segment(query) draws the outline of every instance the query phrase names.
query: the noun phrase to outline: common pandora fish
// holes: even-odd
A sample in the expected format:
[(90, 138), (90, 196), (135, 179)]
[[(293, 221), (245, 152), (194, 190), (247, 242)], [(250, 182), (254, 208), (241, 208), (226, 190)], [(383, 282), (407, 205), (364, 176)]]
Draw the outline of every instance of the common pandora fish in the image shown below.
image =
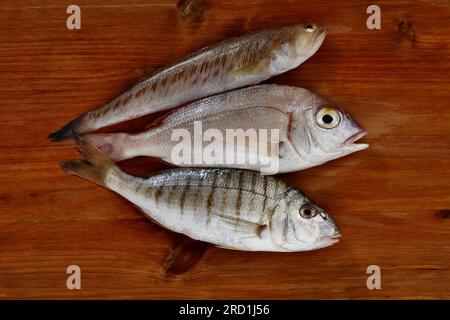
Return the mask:
[[(178, 166), (201, 167), (218, 167), (239, 168), (260, 171), (265, 174), (295, 171), (318, 165), (368, 147), (368, 144), (359, 144), (353, 143), (367, 133), (351, 118), (349, 114), (332, 102), (308, 90), (296, 87), (277, 85), (259, 85), (202, 99), (171, 113), (162, 119), (161, 123), (140, 134), (115, 133), (111, 134), (86, 134), (86, 139), (97, 146), (113, 160), (118, 161), (137, 156), (150, 156), (159, 157), (164, 161)], [(177, 130), (188, 130), (187, 146), (183, 148), (184, 142), (179, 140)], [(216, 152), (223, 156), (207, 158), (209, 154), (206, 149), (213, 144)], [(190, 156), (182, 162), (177, 156), (179, 152), (185, 155), (190, 152)], [(198, 135), (201, 125), (200, 141), (194, 141)], [(227, 158), (229, 150), (235, 150), (231, 157)], [(277, 138), (272, 135), (273, 129), (277, 130)], [(199, 155), (203, 155), (201, 161), (196, 161)]]
[(146, 216), (168, 229), (188, 236), (193, 239), (208, 242), (224, 248), (249, 251), (302, 251), (322, 248), (336, 243), (340, 234), (336, 225), (328, 214), (296, 189), (271, 176), (262, 176), (256, 172), (231, 169), (217, 169), (183, 168), (169, 170), (146, 178), (132, 176), (122, 171), (103, 153), (82, 139), (78, 139), (78, 146), (85, 159), (81, 160), (72, 160), (61, 163), (61, 167), (66, 171), (95, 182), (123, 196), (142, 210)]
[(227, 40), (201, 50), (183, 59), (156, 71), (123, 94), (102, 107), (84, 114), (67, 124), (59, 130), (51, 134), (49, 138), (55, 141), (66, 139), (74, 135), (94, 131), (100, 128), (159, 111), (169, 109), (200, 98), (225, 91), (257, 83), (297, 67), (315, 53), (322, 43), (326, 35), (326, 28), (313, 24), (298, 24), (280, 28), (264, 30)]

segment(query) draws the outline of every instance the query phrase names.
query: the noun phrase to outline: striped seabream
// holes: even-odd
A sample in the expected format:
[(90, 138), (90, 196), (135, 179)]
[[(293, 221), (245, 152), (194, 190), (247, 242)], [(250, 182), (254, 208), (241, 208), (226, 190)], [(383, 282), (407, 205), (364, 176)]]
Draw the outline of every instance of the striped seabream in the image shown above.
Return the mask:
[(135, 177), (124, 172), (99, 150), (82, 139), (78, 139), (78, 147), (86, 159), (65, 161), (61, 165), (64, 170), (71, 173), (93, 181), (121, 195), (141, 209), (146, 216), (167, 229), (184, 234), (194, 239), (211, 243), (224, 248), (249, 251), (301, 251), (317, 249), (331, 245), (337, 242), (340, 235), (337, 227), (330, 216), (298, 190), (271, 176), (263, 176), (253, 171), (230, 169), (220, 169), (184, 168), (168, 170), (154, 175), (148, 178)]

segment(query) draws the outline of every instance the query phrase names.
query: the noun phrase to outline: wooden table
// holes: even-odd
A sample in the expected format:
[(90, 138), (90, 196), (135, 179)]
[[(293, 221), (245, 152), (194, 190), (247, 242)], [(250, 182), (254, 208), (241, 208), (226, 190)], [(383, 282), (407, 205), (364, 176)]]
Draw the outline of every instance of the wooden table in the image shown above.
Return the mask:
[[(447, 0), (399, 1), (331, 1), (207, 0), (199, 16), (182, 18), (174, 1), (112, 0), (72, 1), (81, 7), (81, 30), (66, 29), (67, 1), (40, 0), (2, 1), (0, 17), (0, 69), (1, 85), (0, 152), (0, 298), (133, 298), (144, 299), (167, 298), (273, 298), (280, 299), (339, 298), (450, 298), (450, 61), (450, 7)], [(341, 242), (329, 248), (311, 252), (282, 254), (237, 252), (192, 243), (151, 223), (124, 199), (92, 183), (65, 173), (58, 167), (58, 161), (78, 157), (72, 142), (50, 143), (47, 134), (81, 113), (104, 104), (150, 71), (216, 41), (262, 28), (296, 23), (311, 21), (326, 25), (330, 31), (319, 52), (299, 68), (269, 81), (309, 88), (328, 97), (346, 108), (370, 133), (364, 140), (371, 145), (369, 149), (310, 170), (282, 175), (283, 179), (300, 188), (332, 214), (344, 234)], [(122, 167), (135, 174), (147, 174), (161, 169), (165, 166), (154, 159), (138, 158), (125, 162)], [(82, 290), (68, 290), (66, 269), (70, 264), (81, 267)], [(381, 31), (366, 28), (367, 8), (372, 3), (381, 7)], [(378, 265), (381, 269), (381, 290), (369, 290), (366, 286), (368, 265)], [(140, 130), (152, 116), (122, 125), (121, 129)]]

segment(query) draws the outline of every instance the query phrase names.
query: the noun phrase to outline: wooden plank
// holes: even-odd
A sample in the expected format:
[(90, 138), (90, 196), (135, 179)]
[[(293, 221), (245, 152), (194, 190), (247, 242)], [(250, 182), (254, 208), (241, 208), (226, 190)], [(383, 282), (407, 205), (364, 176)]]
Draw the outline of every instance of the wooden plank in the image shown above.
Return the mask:
[[(367, 30), (366, 23), (368, 1), (287, 1), (251, 0), (206, 1), (201, 15), (193, 19), (181, 19), (175, 1), (112, 0), (76, 1), (81, 8), (82, 29), (69, 31), (66, 27), (66, 1), (38, 1), (3, 1), (0, 16), (0, 94), (2, 115), (0, 119), (0, 298), (322, 298), (449, 298), (450, 258), (449, 232), (450, 186), (450, 60), (450, 8), (447, 0), (397, 1), (378, 0), (382, 13), (382, 30)], [(342, 229), (343, 237), (339, 244), (319, 251), (287, 254), (238, 252), (208, 247), (199, 261), (183, 273), (167, 273), (167, 260), (176, 250), (180, 237), (156, 226), (141, 216), (133, 206), (114, 194), (79, 178), (67, 175), (56, 166), (59, 161), (78, 156), (71, 142), (51, 143), (45, 138), (49, 133), (77, 115), (105, 103), (150, 71), (218, 40), (258, 29), (300, 22), (311, 21), (327, 25), (329, 34), (320, 51), (300, 68), (268, 81), (306, 87), (326, 96), (343, 106), (368, 129), (369, 135), (363, 139), (372, 146), (364, 151), (310, 170), (283, 175), (283, 179), (300, 188), (329, 211)], [(153, 159), (128, 160), (123, 167), (136, 174), (147, 174), (165, 167)], [(78, 264), (82, 271), (82, 290), (66, 289), (66, 266)], [(366, 268), (374, 263), (382, 269), (382, 290), (368, 290)], [(120, 127), (139, 131), (152, 116)]]

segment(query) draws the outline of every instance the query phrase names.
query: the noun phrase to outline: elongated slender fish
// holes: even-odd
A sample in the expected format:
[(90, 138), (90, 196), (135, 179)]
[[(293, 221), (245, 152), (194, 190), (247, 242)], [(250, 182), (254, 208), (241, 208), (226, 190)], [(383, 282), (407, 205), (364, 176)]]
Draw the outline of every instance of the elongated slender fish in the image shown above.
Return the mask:
[(183, 168), (169, 170), (147, 178), (135, 177), (123, 172), (106, 155), (82, 139), (78, 141), (84, 160), (72, 160), (61, 163), (63, 170), (95, 182), (121, 195), (141, 209), (145, 215), (167, 229), (184, 234), (194, 239), (211, 243), (224, 248), (249, 251), (301, 251), (317, 249), (337, 243), (340, 234), (336, 225), (328, 214), (296, 189), (271, 176), (262, 176), (255, 172), (231, 169), (217, 169)]
[(57, 141), (72, 137), (72, 135), (95, 131), (100, 128), (159, 111), (169, 109), (200, 98), (236, 88), (258, 83), (271, 77), (285, 72), (298, 66), (314, 54), (322, 43), (326, 35), (326, 29), (322, 26), (311, 24), (299, 24), (275, 29), (264, 30), (227, 40), (201, 50), (183, 59), (154, 72), (147, 78), (137, 84), (126, 92), (102, 107), (84, 114), (69, 123), (48, 137), (52, 140)]
[[(85, 138), (106, 153), (114, 162), (138, 156), (150, 156), (159, 157), (164, 161), (179, 166), (200, 167), (218, 167), (239, 168), (260, 171), (265, 174), (294, 171), (318, 165), (368, 147), (368, 144), (359, 144), (353, 143), (366, 134), (365, 130), (351, 118), (349, 114), (332, 102), (308, 90), (296, 87), (277, 85), (260, 85), (229, 92), (202, 99), (165, 116), (159, 124), (142, 133), (134, 134), (119, 133), (107, 134), (87, 134)], [(186, 129), (190, 138), (188, 142), (190, 147), (182, 152), (186, 155), (190, 149), (192, 155), (182, 163), (177, 157), (180, 143), (175, 130)], [(221, 134), (216, 136), (213, 142), (194, 143), (193, 138), (198, 130), (201, 124), (201, 140), (205, 138), (212, 129)], [(213, 143), (220, 143), (221, 157), (208, 160), (206, 150)], [(228, 151), (227, 144), (237, 145), (235, 153), (230, 158), (235, 161), (227, 161)], [(226, 130), (231, 130), (235, 133), (242, 129), (241, 136), (236, 135), (230, 140)], [(277, 142), (271, 134), (272, 129), (278, 129)], [(196, 161), (195, 157), (204, 153), (202, 161)], [(272, 143), (277, 143), (277, 149), (268, 147)], [(237, 150), (243, 150), (240, 154)]]

